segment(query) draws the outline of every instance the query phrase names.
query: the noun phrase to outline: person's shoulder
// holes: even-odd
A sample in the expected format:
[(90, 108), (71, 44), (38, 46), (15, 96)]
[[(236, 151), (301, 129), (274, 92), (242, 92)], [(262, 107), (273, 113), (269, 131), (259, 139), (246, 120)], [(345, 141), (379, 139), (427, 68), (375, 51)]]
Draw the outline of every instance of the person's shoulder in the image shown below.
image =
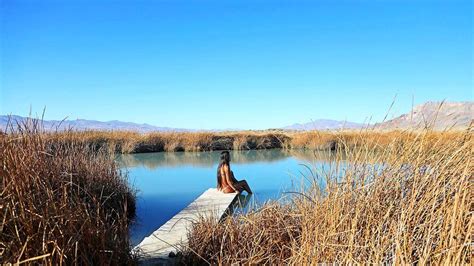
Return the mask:
[(222, 167), (223, 170), (228, 171), (230, 169), (228, 165), (227, 164), (223, 164)]

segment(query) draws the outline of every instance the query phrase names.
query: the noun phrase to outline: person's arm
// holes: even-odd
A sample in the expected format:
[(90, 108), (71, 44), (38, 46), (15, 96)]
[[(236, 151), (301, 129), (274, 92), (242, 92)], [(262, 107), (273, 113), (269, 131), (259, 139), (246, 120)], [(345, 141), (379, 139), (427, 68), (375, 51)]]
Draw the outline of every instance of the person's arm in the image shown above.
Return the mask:
[(229, 167), (226, 164), (224, 167), (223, 165), (224, 176), (228, 185), (235, 191), (237, 192), (238, 190), (234, 187), (234, 183), (232, 179), (231, 179)]

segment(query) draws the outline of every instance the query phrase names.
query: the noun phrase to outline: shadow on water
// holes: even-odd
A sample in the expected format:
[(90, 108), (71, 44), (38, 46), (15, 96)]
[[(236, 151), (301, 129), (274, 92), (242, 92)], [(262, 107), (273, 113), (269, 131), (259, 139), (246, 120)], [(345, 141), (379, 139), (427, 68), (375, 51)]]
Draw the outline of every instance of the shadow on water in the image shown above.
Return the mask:
[(253, 194), (239, 194), (237, 197), (237, 198), (233, 204), (232, 204), (227, 212), (227, 214), (222, 217), (221, 220), (222, 220), (229, 215), (231, 215), (235, 213), (236, 212), (242, 212), (242, 211), (247, 209), (248, 206), (251, 201), (252, 197)]
[(248, 194), (242, 195), (244, 194), (239, 194), (237, 198), (237, 200), (233, 206), (235, 208), (245, 209), (248, 205), (252, 198), (253, 194)]
[(237, 199), (236, 206), (240, 208), (245, 208), (247, 206), (251, 199), (253, 194), (249, 194), (243, 195), (244, 194), (239, 194)]

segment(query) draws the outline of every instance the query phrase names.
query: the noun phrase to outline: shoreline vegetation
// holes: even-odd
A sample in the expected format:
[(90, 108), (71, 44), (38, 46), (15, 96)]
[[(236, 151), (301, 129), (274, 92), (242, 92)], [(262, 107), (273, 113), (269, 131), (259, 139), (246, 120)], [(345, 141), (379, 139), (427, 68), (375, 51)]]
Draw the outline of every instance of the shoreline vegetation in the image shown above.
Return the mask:
[[(290, 152), (299, 149), (334, 151), (329, 170), (313, 169), (305, 187), (291, 194), (290, 203), (277, 201), (269, 202), (254, 211), (229, 217), (221, 223), (205, 220), (199, 221), (189, 235), (189, 246), (178, 259), (183, 263), (242, 264), (277, 263), (304, 264), (315, 263), (435, 263), (462, 264), (471, 262), (470, 248), (474, 222), (471, 209), (470, 180), (474, 171), (473, 159), (474, 143), (471, 130), (436, 132), (432, 130), (380, 132), (370, 130), (331, 132), (276, 132), (163, 133), (141, 134), (130, 132), (69, 131), (52, 133), (42, 132), (38, 124), (20, 124), (15, 134), (0, 134), (0, 170), (1, 194), (0, 263), (14, 263), (23, 262), (49, 264), (136, 264), (136, 254), (132, 254), (128, 230), (134, 216), (136, 196), (114, 159), (116, 153), (171, 151), (241, 150), (282, 148)], [(325, 179), (326, 188), (318, 186), (319, 179)]]
[[(380, 150), (389, 145), (393, 144), (393, 140), (403, 141), (416, 139), (420, 132), (408, 131), (379, 131), (366, 129), (364, 130), (330, 131), (306, 131), (300, 132), (270, 131), (209, 132), (161, 132), (142, 134), (136, 132), (120, 131), (70, 131), (50, 133), (44, 132), (43, 137), (50, 142), (67, 144), (76, 142), (85, 144), (95, 150), (105, 149), (112, 153), (124, 154), (158, 152), (192, 152), (230, 150), (290, 149), (327, 150), (353, 149), (362, 146), (376, 150)], [(453, 131), (427, 131), (425, 138), (429, 141), (435, 141), (452, 138), (469, 130), (470, 129)]]
[[(323, 169), (310, 168), (312, 173), (305, 176), (307, 184), (299, 190), (289, 193), (285, 200), (268, 202), (256, 210), (231, 216), (218, 223), (213, 219), (200, 219), (188, 235), (189, 246), (183, 253), (182, 262), (186, 264), (203, 263), (226, 265), (233, 264), (277, 264), (304, 265), (317, 263), (358, 264), (436, 264), (459, 265), (472, 263), (472, 235), (474, 231), (474, 222), (472, 208), (472, 179), (474, 172), (474, 143), (472, 129), (461, 132), (432, 132), (428, 130), (416, 133), (402, 132), (391, 134), (382, 147), (375, 145), (370, 132), (358, 135), (355, 149), (341, 149), (354, 145), (354, 139), (343, 139), (329, 168)], [(325, 181), (325, 187), (319, 186), (321, 179)]]
[[(105, 149), (91, 149), (89, 145), (76, 141), (71, 137), (67, 143), (50, 139), (40, 132), (38, 124), (28, 125), (18, 125), (18, 132), (13, 135), (0, 135), (0, 195), (0, 264), (18, 264), (22, 263), (52, 265), (60, 264), (73, 265), (110, 265), (135, 264), (135, 259), (131, 252), (129, 233), (129, 226), (135, 215), (135, 192), (130, 188), (125, 175), (121, 173), (114, 160), (114, 156)], [(66, 132), (61, 134), (65, 138), (72, 135)]]

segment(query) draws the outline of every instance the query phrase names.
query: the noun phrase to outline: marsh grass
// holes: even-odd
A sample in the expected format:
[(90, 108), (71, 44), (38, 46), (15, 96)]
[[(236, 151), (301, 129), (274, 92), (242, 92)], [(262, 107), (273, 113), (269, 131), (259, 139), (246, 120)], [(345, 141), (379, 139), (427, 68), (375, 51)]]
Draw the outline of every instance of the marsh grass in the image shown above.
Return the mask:
[[(158, 132), (142, 134), (136, 132), (116, 131), (71, 131), (65, 132), (43, 133), (43, 138), (55, 143), (65, 143), (74, 142), (89, 145), (91, 149), (106, 149), (110, 153), (118, 153), (171, 152), (187, 151), (191, 152), (221, 150), (250, 150), (279, 148), (290, 149), (324, 150), (353, 149), (359, 146), (372, 149), (383, 150), (386, 146), (394, 144), (394, 140), (405, 142), (416, 138), (419, 132), (395, 131), (386, 132), (369, 130), (361, 131), (338, 131), (334, 132), (328, 131), (289, 132), (267, 131), (213, 132)], [(433, 132), (426, 133), (425, 139), (448, 139), (461, 134), (461, 131), (445, 132)]]
[[(259, 209), (245, 214), (236, 215), (218, 223), (211, 219), (199, 221), (189, 234), (189, 248), (184, 254), (183, 263), (229, 264), (233, 263), (252, 264), (294, 264), (298, 265), (320, 263), (419, 264), (446, 264), (451, 265), (472, 263), (472, 248), (473, 220), (471, 187), (474, 169), (473, 158), (474, 145), (471, 128), (463, 132), (402, 132), (382, 133), (367, 131), (349, 135), (333, 135), (338, 141), (336, 156), (327, 169), (312, 169), (304, 177), (307, 181), (305, 186), (291, 194), (291, 204), (277, 201), (267, 203)], [(300, 145), (307, 145), (311, 140), (311, 136), (305, 136)], [(318, 185), (321, 179), (325, 180), (324, 188)]]
[(225, 150), (247, 150), (260, 149), (283, 148), (287, 146), (289, 138), (286, 134), (271, 132), (157, 132), (142, 134), (136, 132), (118, 131), (70, 131), (65, 134), (60, 132), (50, 133), (45, 133), (45, 137), (56, 142), (68, 142), (72, 141), (85, 143), (96, 149), (103, 148), (107, 149), (111, 152), (125, 153), (161, 152), (200, 151)]
[(368, 130), (328, 132), (324, 131), (298, 132), (176, 132), (141, 134), (133, 132), (104, 132), (90, 131), (42, 132), (38, 123), (20, 124), (15, 133), (0, 134), (1, 221), (0, 232), (0, 263), (83, 264), (133, 264), (128, 234), (129, 222), (134, 213), (135, 197), (113, 161), (113, 153), (169, 151), (201, 151), (214, 150), (287, 148), (288, 152), (298, 154), (299, 149), (315, 150), (322, 153), (332, 151), (330, 168), (311, 169), (304, 175), (305, 185), (287, 195), (291, 202), (274, 201), (248, 213), (234, 216), (217, 223), (211, 219), (198, 222), (190, 233), (189, 249), (184, 252), (183, 262), (220, 264), (243, 263), (307, 264), (312, 263), (425, 263), (471, 264), (473, 227), (471, 186), (474, 169), (472, 127), (465, 131), (434, 132), (429, 130), (384, 132)]
[(114, 163), (112, 155), (105, 148), (95, 149), (83, 142), (73, 140), (76, 133), (64, 132), (59, 135), (64, 141), (60, 141), (41, 131), (41, 126), (36, 122), (29, 121), (19, 125), (15, 134), (0, 135), (0, 194), (0, 264), (9, 263), (30, 263), (51, 265), (62, 264), (98, 265), (119, 264), (134, 264), (134, 259), (130, 254), (129, 223), (135, 212), (135, 193), (129, 188), (125, 178)]

